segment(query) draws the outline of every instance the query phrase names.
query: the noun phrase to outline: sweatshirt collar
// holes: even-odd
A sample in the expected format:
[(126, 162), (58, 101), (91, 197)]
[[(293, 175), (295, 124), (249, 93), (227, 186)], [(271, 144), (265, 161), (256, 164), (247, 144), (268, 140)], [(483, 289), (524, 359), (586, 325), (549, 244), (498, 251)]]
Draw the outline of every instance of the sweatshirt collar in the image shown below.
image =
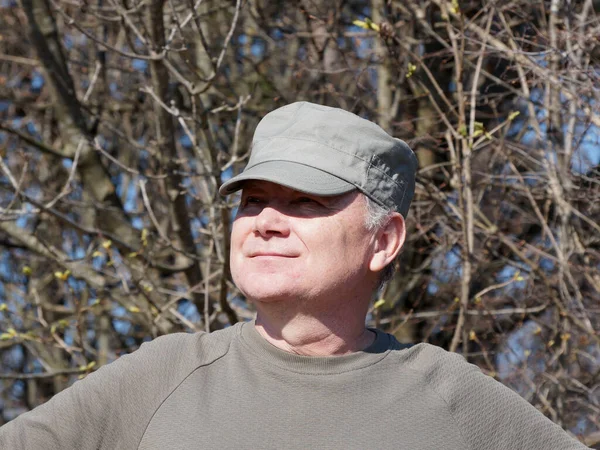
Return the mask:
[(255, 327), (255, 322), (251, 321), (240, 325), (240, 340), (245, 347), (256, 356), (268, 363), (293, 372), (319, 375), (336, 374), (360, 369), (373, 365), (385, 358), (391, 350), (399, 349), (400, 345), (393, 336), (376, 329), (368, 328), (376, 334), (374, 342), (364, 350), (340, 356), (304, 356), (287, 352), (271, 344), (260, 335)]

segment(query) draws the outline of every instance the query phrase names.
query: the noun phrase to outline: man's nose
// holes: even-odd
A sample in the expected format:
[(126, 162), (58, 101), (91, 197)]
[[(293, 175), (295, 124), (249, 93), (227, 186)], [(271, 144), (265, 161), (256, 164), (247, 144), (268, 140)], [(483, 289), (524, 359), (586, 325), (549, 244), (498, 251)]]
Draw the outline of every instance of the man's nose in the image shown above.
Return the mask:
[(255, 217), (254, 231), (264, 237), (278, 236), (283, 237), (288, 236), (290, 232), (289, 221), (288, 217), (276, 208), (270, 206), (266, 206)]

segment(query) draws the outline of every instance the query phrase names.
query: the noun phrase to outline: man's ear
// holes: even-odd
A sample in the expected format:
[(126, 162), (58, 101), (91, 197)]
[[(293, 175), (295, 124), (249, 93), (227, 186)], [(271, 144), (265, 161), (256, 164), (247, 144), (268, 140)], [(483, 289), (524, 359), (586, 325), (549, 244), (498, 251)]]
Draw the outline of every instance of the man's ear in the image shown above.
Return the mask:
[(404, 217), (395, 211), (389, 218), (386, 224), (378, 230), (375, 236), (374, 248), (374, 252), (371, 259), (369, 267), (372, 272), (379, 272), (395, 259), (404, 244), (406, 233)]

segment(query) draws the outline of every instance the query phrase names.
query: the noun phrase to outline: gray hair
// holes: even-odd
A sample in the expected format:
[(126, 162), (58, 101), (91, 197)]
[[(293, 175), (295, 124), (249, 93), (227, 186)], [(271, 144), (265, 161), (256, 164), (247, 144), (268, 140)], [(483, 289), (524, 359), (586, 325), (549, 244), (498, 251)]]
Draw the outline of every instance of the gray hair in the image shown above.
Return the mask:
[[(365, 195), (366, 207), (366, 216), (365, 225), (369, 231), (374, 231), (382, 227), (386, 224), (392, 213), (392, 210), (377, 203)], [(381, 272), (377, 287), (378, 292), (382, 288), (385, 283), (391, 279), (394, 273), (396, 260), (394, 260), (385, 267)]]
[(365, 225), (369, 231), (373, 231), (383, 226), (386, 222), (392, 212), (390, 209), (377, 203), (365, 195), (367, 215), (366, 213), (366, 221)]

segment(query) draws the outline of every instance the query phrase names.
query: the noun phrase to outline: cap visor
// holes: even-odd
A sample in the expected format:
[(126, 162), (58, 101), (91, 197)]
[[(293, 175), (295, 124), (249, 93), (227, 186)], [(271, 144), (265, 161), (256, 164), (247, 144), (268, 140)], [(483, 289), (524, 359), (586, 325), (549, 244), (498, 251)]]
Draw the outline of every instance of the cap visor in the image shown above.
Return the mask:
[(316, 195), (327, 196), (339, 195), (350, 191), (356, 189), (355, 186), (333, 175), (310, 166), (288, 161), (267, 161), (246, 169), (245, 171), (229, 180), (222, 185), (219, 190), (221, 195), (227, 195), (241, 189), (245, 181), (255, 180), (269, 181), (298, 191)]

